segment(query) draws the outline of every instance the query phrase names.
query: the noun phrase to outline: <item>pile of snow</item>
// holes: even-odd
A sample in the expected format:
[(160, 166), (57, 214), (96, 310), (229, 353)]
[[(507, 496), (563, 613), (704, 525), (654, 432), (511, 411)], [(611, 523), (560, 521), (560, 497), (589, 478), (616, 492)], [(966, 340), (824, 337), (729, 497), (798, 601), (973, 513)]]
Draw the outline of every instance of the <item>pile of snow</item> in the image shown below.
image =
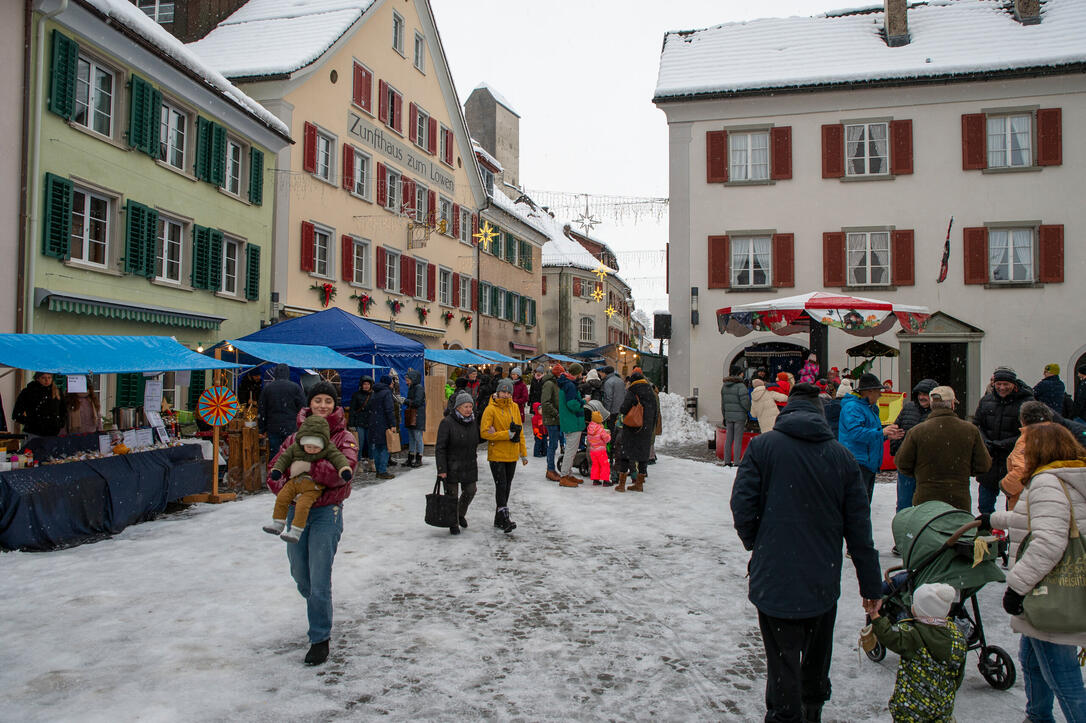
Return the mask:
[(676, 394), (662, 392), (659, 396), (660, 408), (662, 420), (662, 433), (657, 439), (657, 445), (682, 444), (707, 441), (715, 436), (716, 428), (706, 421), (704, 417), (699, 421), (692, 418), (686, 411), (684, 397)]

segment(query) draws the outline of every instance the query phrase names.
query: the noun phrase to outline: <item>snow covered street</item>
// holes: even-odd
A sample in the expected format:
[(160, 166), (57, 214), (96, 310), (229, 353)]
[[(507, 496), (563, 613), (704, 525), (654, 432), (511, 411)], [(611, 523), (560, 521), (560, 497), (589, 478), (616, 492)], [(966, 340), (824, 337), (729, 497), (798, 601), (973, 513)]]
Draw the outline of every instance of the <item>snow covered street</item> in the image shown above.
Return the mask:
[[(275, 499), (267, 493), (220, 506), (198, 505), (183, 513), (129, 528), (113, 539), (53, 553), (12, 553), (0, 556), (1, 718), (11, 721), (295, 721), (364, 720), (387, 716), (394, 720), (761, 720), (765, 666), (755, 611), (746, 598), (746, 554), (732, 528), (728, 505), (733, 469), (664, 456), (650, 470), (645, 493), (620, 495), (605, 487), (565, 489), (543, 479), (544, 461), (536, 458), (514, 478), (510, 511), (519, 528), (509, 536), (493, 528), (493, 486), (481, 455), (479, 492), (460, 537), (423, 524), (424, 495), (433, 486), (434, 460), (382, 483), (359, 482), (345, 506), (345, 528), (333, 574), (335, 613), (330, 661), (314, 669), (301, 665), (307, 646), (305, 605), (289, 576), (283, 542), (261, 531)], [(824, 712), (824, 721), (890, 720), (885, 706), (893, 687), (896, 655), (877, 665), (859, 657), (855, 641), (863, 620), (854, 572), (846, 561), (831, 675), (835, 691)], [(1011, 691), (996, 692), (981, 677), (971, 652), (956, 711), (958, 721), (1019, 720), (1025, 707), (1020, 671)], [(980, 594), (988, 639), (1017, 655), (1017, 641), (999, 604), (1003, 585), (990, 585)], [(885, 567), (898, 563), (889, 553), (894, 491), (879, 484), (875, 496), (875, 538)]]

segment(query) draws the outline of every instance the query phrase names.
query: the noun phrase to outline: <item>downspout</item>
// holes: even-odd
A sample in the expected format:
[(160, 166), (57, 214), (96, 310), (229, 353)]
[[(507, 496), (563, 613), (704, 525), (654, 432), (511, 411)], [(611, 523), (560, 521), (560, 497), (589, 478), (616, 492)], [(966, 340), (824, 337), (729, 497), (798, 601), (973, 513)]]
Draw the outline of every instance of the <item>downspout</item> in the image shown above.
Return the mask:
[[(31, 191), (28, 195), (29, 201), (27, 212), (30, 220), (30, 228), (25, 243), (28, 271), (25, 283), (32, 286), (35, 282), (36, 264), (37, 255), (29, 246), (38, 235), (41, 203), (40, 156), (42, 110), (44, 103), (43, 90), (45, 73), (44, 68), (44, 41), (46, 21), (64, 12), (68, 6), (68, 0), (60, 0), (56, 10), (42, 14), (37, 24), (36, 73), (34, 100), (34, 122), (33, 139), (30, 149), (30, 169), (29, 178)], [(34, 333), (34, 307), (32, 302), (24, 301), (25, 333)], [(26, 301), (29, 294), (23, 296)]]
[[(475, 270), (476, 286), (479, 290), (481, 296), (481, 261), (480, 244), (477, 239), (474, 244)], [(481, 348), (479, 341), (481, 318), (477, 305), (476, 309), (472, 311), (474, 332), (472, 336), (473, 340), (473, 347), (477, 349)], [(487, 200), (483, 207), (478, 210), (478, 216), (482, 220), (482, 213), (492, 207), (489, 194)]]
[[(17, 246), (18, 269), (25, 269), (27, 253), (27, 241), (28, 209), (27, 194), (28, 182), (27, 169), (29, 142), (30, 94), (24, 93), (21, 116), (20, 161), (20, 181), (19, 222)], [(31, 45), (33, 14), (33, 0), (24, 0), (24, 16), (23, 89), (31, 88)], [(21, 334), (24, 324), (24, 309), (26, 302), (26, 280), (23, 274), (17, 274), (15, 308), (14, 331)]]
[(563, 296), (563, 278), (565, 267), (562, 267), (559, 272), (557, 289), (559, 302), (558, 317), (559, 324), (558, 333), (558, 339), (559, 353), (568, 353), (565, 343), (566, 335), (566, 331), (572, 316), (572, 302), (570, 302), (568, 310), (569, 314), (563, 314), (561, 307)]

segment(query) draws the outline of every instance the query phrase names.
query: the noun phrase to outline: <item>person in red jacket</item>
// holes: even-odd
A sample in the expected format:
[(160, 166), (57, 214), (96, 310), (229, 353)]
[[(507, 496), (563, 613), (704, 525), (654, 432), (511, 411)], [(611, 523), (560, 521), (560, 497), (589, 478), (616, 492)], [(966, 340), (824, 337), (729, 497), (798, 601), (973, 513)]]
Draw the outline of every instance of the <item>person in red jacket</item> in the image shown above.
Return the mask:
[(527, 418), (526, 409), (529, 400), (530, 392), (528, 385), (523, 381), (522, 374), (522, 368), (518, 366), (513, 368), (510, 373), (509, 378), (514, 382), (513, 397), (513, 402), (521, 412), (523, 418)]
[[(791, 386), (790, 375), (786, 372), (780, 371), (776, 376), (776, 383), (767, 387), (771, 391), (776, 391), (783, 395), (787, 398), (791, 390)], [(778, 408), (783, 408), (787, 403), (778, 401), (777, 404)]]
[(533, 454), (534, 457), (545, 457), (546, 453), (548, 434), (546, 425), (543, 422), (542, 414), (540, 410), (540, 403), (537, 402), (532, 405), (532, 414), (531, 419), (533, 432), (535, 439)]

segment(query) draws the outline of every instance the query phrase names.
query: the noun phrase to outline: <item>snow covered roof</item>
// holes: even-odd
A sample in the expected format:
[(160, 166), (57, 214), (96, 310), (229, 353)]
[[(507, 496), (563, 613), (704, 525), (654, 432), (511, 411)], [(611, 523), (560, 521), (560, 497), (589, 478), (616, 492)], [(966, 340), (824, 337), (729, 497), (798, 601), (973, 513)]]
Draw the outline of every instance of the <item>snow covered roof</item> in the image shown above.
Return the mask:
[(521, 116), (501, 94), (485, 82), (481, 82), (474, 90), (485, 90), (490, 93), (496, 102), (503, 106), (514, 115), (520, 118)]
[(81, 0), (81, 2), (121, 25), (179, 65), (203, 79), (216, 92), (230, 99), (265, 125), (288, 139), (290, 135), (288, 127), (268, 110), (233, 85), (216, 69), (140, 10), (129, 0)]
[(373, 5), (374, 0), (250, 0), (202, 39), (187, 46), (227, 76), (232, 78), (255, 77), (288, 74), (305, 67), (319, 58)]
[(486, 163), (493, 166), (499, 172), (503, 171), (504, 169), (500, 162), (483, 147), (476, 139), (472, 138), (471, 140), (473, 151), (476, 155), (481, 156)]
[(546, 211), (534, 208), (528, 203), (522, 201), (518, 203), (499, 190), (495, 190), (489, 197), (493, 205), (501, 210), (514, 216), (527, 225), (540, 233), (549, 237), (553, 230), (551, 226), (552, 219)]
[(1040, 24), (1023, 25), (1014, 18), (1006, 0), (931, 0), (908, 9), (909, 44), (892, 48), (884, 42), (884, 12), (879, 8), (806, 17), (773, 18), (725, 24), (701, 30), (668, 32), (664, 38), (655, 97), (658, 101), (687, 96), (884, 80), (905, 80), (1086, 63), (1086, 3), (1081, 0), (1043, 0)]

